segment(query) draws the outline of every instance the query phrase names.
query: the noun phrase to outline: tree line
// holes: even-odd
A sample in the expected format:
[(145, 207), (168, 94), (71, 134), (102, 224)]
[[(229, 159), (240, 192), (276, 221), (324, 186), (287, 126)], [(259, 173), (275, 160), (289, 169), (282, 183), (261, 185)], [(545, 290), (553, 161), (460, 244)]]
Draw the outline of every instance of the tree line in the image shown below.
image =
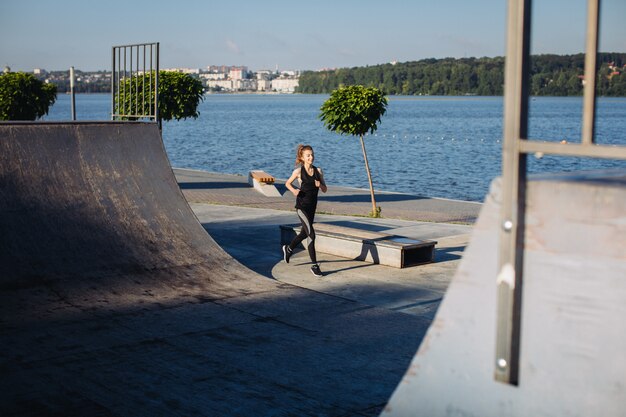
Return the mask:
[[(340, 86), (359, 85), (378, 88), (388, 95), (473, 95), (490, 96), (503, 94), (505, 57), (485, 58), (461, 58), (427, 59), (409, 62), (321, 71), (305, 71), (300, 75), (298, 93), (329, 93)], [(532, 55), (530, 63), (530, 84), (531, 96), (575, 96), (583, 94), (584, 53), (571, 55)], [(598, 67), (596, 87), (599, 96), (626, 96), (626, 53), (600, 53), (597, 59)]]
[[(87, 72), (76, 69), (75, 72), (76, 82), (74, 88), (75, 93), (110, 93), (111, 89), (111, 83), (110, 72), (105, 71)], [(36, 78), (42, 81), (56, 85), (58, 93), (68, 93), (71, 91), (70, 84), (69, 71), (53, 71), (46, 73), (34, 75)]]

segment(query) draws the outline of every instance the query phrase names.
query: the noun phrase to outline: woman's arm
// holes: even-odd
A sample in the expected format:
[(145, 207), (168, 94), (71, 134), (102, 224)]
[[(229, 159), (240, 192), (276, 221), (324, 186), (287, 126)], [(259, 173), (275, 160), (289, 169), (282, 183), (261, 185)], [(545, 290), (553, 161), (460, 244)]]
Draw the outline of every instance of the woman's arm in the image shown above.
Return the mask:
[(288, 190), (292, 192), (294, 196), (297, 196), (300, 191), (300, 190), (294, 187), (293, 187), (292, 183), (295, 179), (299, 177), (300, 170), (301, 169), (297, 168), (292, 172), (292, 174), (285, 184)]
[(319, 173), (320, 179), (318, 182), (316, 179), (316, 186), (320, 188), (322, 192), (326, 193), (327, 191), (327, 187), (325, 183), (324, 177), (321, 168), (317, 168)]

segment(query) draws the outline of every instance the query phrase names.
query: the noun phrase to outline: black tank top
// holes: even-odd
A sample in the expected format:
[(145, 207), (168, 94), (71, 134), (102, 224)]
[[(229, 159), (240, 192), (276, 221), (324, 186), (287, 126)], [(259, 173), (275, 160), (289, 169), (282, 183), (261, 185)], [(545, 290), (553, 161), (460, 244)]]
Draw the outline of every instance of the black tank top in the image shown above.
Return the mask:
[(319, 188), (315, 186), (315, 180), (321, 181), (319, 172), (315, 166), (312, 166), (314, 171), (312, 176), (308, 175), (304, 166), (301, 167), (300, 182), (300, 191), (297, 196), (295, 208), (306, 210), (315, 210), (316, 208)]

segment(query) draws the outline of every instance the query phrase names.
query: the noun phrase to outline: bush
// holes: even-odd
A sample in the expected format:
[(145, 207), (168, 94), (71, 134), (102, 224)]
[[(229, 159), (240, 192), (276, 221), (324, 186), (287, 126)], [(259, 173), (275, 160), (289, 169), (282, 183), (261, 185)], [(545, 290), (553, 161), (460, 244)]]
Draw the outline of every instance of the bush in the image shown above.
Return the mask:
[[(167, 71), (159, 71), (159, 111), (161, 120), (168, 121), (174, 119), (179, 120), (189, 118), (197, 118), (199, 114), (197, 108), (203, 97), (203, 87), (200, 81), (186, 74)], [(122, 80), (119, 89), (120, 93), (119, 114), (142, 114), (147, 115), (155, 113), (151, 107), (154, 100), (154, 89), (150, 90), (150, 81), (154, 82), (154, 74), (147, 73)], [(125, 117), (129, 119), (137, 119), (133, 117)]]
[(0, 120), (35, 120), (47, 114), (50, 108), (56, 100), (57, 87), (53, 84), (48, 84), (41, 81), (34, 77), (34, 75), (21, 72), (9, 72), (0, 75)]

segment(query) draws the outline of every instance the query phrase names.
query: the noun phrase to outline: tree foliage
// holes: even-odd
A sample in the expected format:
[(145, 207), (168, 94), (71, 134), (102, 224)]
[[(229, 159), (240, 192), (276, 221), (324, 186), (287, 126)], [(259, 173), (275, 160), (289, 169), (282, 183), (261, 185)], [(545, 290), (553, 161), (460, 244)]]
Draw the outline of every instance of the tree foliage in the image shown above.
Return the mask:
[(339, 88), (332, 92), (329, 98), (323, 104), (321, 108), (321, 112), (319, 116), (326, 128), (336, 133), (360, 136), (369, 132), (374, 133), (381, 118), (386, 113), (387, 100), (384, 94), (378, 89), (371, 87), (365, 87), (361, 85), (353, 85)]
[(56, 100), (56, 86), (52, 84), (47, 84), (34, 77), (34, 75), (21, 72), (9, 72), (0, 75), (0, 120), (35, 120), (47, 114), (50, 108)]
[(323, 103), (319, 117), (327, 129), (336, 133), (359, 136), (361, 144), (369, 183), (372, 202), (372, 210), (370, 214), (373, 217), (380, 217), (381, 208), (376, 206), (373, 184), (363, 137), (367, 133), (374, 133), (381, 118), (386, 113), (387, 100), (383, 92), (376, 88), (359, 85), (352, 85), (339, 88), (332, 92), (329, 98)]
[[(161, 120), (169, 121), (173, 119), (178, 120), (189, 118), (197, 118), (200, 114), (197, 109), (200, 102), (204, 99), (203, 88), (201, 81), (186, 74), (170, 71), (160, 71), (158, 91), (159, 95), (159, 112)], [(118, 113), (127, 115), (148, 114), (153, 114), (154, 92), (154, 82), (155, 74), (152, 72), (124, 79), (119, 85), (120, 99), (116, 104), (119, 108)], [(132, 120), (136, 117), (126, 117)]]
[[(424, 60), (404, 63), (348, 68), (317, 72), (309, 71), (303, 73), (299, 79), (298, 93), (328, 93), (343, 85), (362, 85), (377, 88), (389, 95), (502, 95), (504, 82), (504, 57), (489, 58), (455, 58)], [(584, 53), (573, 55), (536, 55), (531, 57), (530, 84), (532, 95), (545, 96), (573, 96), (582, 95), (583, 88), (582, 83), (584, 71)], [(598, 53), (597, 92), (599, 96), (626, 96), (626, 54), (622, 53)]]

